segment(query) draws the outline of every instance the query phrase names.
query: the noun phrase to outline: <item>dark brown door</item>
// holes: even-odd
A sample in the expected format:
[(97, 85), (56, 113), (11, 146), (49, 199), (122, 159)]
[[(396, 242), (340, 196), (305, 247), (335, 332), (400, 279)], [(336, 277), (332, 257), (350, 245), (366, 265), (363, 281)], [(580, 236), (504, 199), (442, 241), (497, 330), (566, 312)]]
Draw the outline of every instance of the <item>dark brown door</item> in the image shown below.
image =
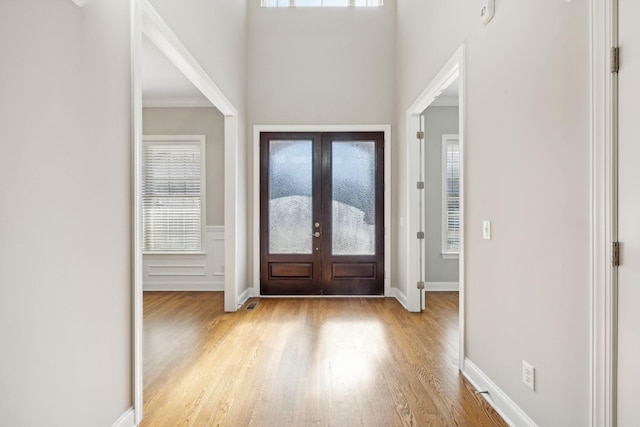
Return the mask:
[(261, 295), (382, 295), (384, 291), (384, 134), (380, 132), (346, 132), (342, 133), (261, 133)]

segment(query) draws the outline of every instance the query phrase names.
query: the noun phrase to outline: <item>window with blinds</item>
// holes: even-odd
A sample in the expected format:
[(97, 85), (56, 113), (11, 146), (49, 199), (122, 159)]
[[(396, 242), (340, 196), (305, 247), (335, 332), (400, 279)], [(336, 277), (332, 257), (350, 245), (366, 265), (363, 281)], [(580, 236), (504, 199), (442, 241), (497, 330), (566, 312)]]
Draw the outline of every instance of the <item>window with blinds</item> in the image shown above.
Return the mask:
[(204, 158), (205, 136), (145, 136), (143, 140), (142, 167), (142, 210), (143, 232), (143, 251), (147, 253), (161, 252), (165, 253), (202, 252), (202, 243), (204, 208)]
[(379, 7), (383, 5), (383, 0), (262, 0), (261, 5), (264, 7)]
[(442, 255), (458, 255), (460, 248), (460, 152), (459, 139), (458, 135), (442, 135), (442, 181), (443, 185), (442, 198), (443, 213), (442, 250)]

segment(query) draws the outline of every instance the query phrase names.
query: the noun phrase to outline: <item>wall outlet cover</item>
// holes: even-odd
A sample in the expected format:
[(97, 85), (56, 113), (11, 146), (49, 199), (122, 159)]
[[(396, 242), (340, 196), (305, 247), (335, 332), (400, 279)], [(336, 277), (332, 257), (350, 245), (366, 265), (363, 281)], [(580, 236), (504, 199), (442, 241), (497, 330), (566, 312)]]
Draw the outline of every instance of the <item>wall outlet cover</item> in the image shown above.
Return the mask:
[(523, 383), (529, 387), (530, 389), (535, 391), (535, 368), (530, 364), (524, 360), (522, 362), (522, 379)]

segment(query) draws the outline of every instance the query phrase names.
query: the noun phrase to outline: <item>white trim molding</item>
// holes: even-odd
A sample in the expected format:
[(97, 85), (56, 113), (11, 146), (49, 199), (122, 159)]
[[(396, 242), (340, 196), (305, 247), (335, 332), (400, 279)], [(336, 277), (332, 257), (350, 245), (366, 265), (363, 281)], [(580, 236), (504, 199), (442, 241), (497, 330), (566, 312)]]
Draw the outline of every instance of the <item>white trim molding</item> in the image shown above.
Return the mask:
[(590, 0), (591, 89), (590, 97), (591, 131), (590, 140), (591, 210), (590, 220), (591, 294), (591, 325), (590, 423), (591, 427), (616, 427), (616, 363), (617, 357), (616, 334), (617, 305), (616, 284), (616, 270), (611, 265), (611, 243), (617, 239), (616, 230), (617, 213), (615, 209), (616, 144), (617, 82), (616, 75), (610, 72), (610, 49), (617, 45), (617, 0)]
[(225, 291), (225, 226), (206, 226), (203, 238), (203, 249), (207, 250), (201, 254), (157, 254), (151, 253), (143, 255), (144, 291)]
[(143, 132), (142, 119), (142, 41), (141, 8), (139, 0), (131, 0), (131, 21), (130, 26), (131, 42), (131, 102), (132, 120), (131, 131), (132, 135), (131, 154), (132, 159), (131, 170), (132, 178), (131, 187), (133, 210), (131, 218), (133, 235), (132, 240), (132, 313), (133, 319), (132, 334), (133, 338), (132, 343), (132, 393), (134, 420), (133, 425), (139, 424), (143, 417), (143, 281), (142, 228), (142, 136)]
[(425, 292), (434, 291), (432, 292), (439, 291), (437, 292), (444, 291), (459, 291), (459, 282), (425, 282)]
[(472, 362), (465, 358), (462, 372), (464, 376), (482, 396), (510, 426), (523, 427), (537, 427), (537, 424), (503, 391), (482, 371)]
[(394, 286), (391, 290), (392, 292), (390, 296), (395, 297), (398, 302), (408, 311), (410, 311), (408, 308), (408, 299), (405, 293), (400, 290), (399, 288), (395, 287)]
[(83, 7), (88, 4), (91, 0), (73, 0), (71, 1), (79, 7)]
[(141, 105), (146, 108), (188, 108), (190, 107), (215, 108), (208, 99), (202, 98), (158, 98), (144, 97)]
[(152, 291), (173, 292), (224, 292), (224, 281), (204, 281), (192, 284), (185, 285), (184, 282), (172, 281), (174, 282), (165, 282), (161, 284), (156, 284), (145, 286), (144, 292)]
[(254, 296), (253, 293), (253, 288), (248, 288), (238, 295), (237, 303), (238, 307), (241, 307), (250, 297)]
[(135, 427), (135, 413), (133, 408), (129, 408), (126, 412), (121, 415), (112, 425), (111, 427)]
[(459, 100), (458, 96), (447, 96), (439, 95), (430, 105), (430, 106), (435, 107), (458, 107), (459, 105)]

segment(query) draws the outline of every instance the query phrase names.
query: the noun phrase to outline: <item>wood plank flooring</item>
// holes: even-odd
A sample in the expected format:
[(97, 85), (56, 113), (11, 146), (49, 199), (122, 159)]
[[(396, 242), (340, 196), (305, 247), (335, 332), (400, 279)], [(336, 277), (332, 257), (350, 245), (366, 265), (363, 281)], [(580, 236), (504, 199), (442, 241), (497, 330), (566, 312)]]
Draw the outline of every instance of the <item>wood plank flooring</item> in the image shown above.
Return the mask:
[(223, 293), (191, 292), (144, 292), (144, 417), (141, 427), (170, 426), (419, 426), (507, 426), (500, 417), (458, 372), (458, 293), (430, 293), (427, 311), (419, 314), (406, 312), (394, 298), (310, 299), (260, 299), (255, 310), (223, 313)]

